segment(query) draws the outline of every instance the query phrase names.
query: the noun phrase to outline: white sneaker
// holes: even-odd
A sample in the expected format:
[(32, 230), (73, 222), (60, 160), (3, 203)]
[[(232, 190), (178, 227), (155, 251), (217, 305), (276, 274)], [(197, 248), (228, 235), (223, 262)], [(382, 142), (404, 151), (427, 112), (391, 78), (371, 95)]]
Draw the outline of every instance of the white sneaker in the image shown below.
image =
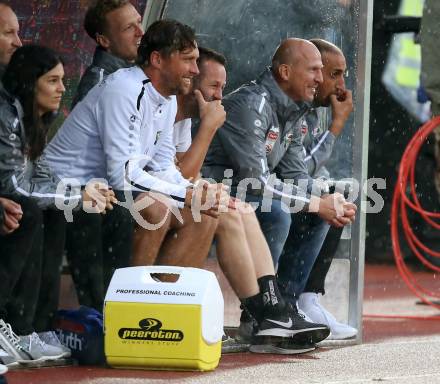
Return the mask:
[(31, 356), (33, 361), (43, 361), (54, 360), (59, 359), (63, 357), (64, 351), (61, 349), (45, 343), (39, 337), (37, 333), (33, 332), (32, 334), (24, 336), (20, 336), (20, 344), (25, 351)]
[(38, 336), (42, 342), (53, 347), (57, 348), (60, 352), (63, 358), (67, 358), (71, 356), (71, 350), (66, 346), (61, 343), (58, 337), (54, 331), (46, 331), (48, 332), (44, 332), (38, 333)]
[(297, 305), (298, 307), (312, 322), (326, 324), (330, 329), (331, 333), (328, 339), (331, 340), (341, 340), (351, 338), (356, 336), (358, 332), (357, 329), (349, 325), (338, 322), (335, 317), (322, 306), (319, 301), (319, 297), (317, 293), (306, 292), (300, 295)]
[(297, 307), (298, 313), (303, 317), (304, 317), (305, 320), (309, 322), (313, 322), (301, 308), (299, 308), (298, 303), (298, 301), (296, 305)]
[(8, 355), (13, 357), (17, 362), (23, 362), (30, 361), (34, 358), (20, 345), (20, 338), (14, 333), (10, 324), (6, 323), (0, 319), (0, 346)]
[(8, 353), (1, 347), (0, 348), (0, 365), (7, 366), (7, 367), (18, 366), (19, 364), (16, 358), (12, 356)]
[(8, 370), (8, 369), (6, 365), (0, 364), (0, 375), (1, 375), (5, 374)]

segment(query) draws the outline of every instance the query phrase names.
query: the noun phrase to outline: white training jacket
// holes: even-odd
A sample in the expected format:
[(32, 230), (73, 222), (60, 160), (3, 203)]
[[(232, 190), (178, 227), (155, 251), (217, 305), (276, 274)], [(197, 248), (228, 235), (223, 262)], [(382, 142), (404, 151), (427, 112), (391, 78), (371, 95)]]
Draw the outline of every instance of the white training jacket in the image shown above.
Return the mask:
[(45, 150), (46, 158), (54, 171), (60, 178), (76, 178), (84, 185), (93, 178), (104, 178), (115, 190), (155, 191), (168, 196), (174, 200), (179, 207), (183, 207), (187, 187), (192, 184), (184, 178), (174, 164), (173, 128), (177, 107), (175, 96), (163, 97), (153, 86), (141, 68), (135, 67), (121, 69), (108, 76), (104, 81), (92, 88), (85, 98), (76, 106)]

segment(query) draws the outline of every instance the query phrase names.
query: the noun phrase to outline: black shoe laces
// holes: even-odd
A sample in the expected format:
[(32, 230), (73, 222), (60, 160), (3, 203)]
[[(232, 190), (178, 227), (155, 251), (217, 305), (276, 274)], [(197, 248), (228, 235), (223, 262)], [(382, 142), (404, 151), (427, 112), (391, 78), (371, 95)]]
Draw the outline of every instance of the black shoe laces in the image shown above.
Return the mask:
[(299, 317), (304, 320), (305, 320), (305, 315), (299, 312), (297, 307), (291, 303), (289, 303), (287, 304), (288, 308), (288, 311), (294, 315), (295, 317)]

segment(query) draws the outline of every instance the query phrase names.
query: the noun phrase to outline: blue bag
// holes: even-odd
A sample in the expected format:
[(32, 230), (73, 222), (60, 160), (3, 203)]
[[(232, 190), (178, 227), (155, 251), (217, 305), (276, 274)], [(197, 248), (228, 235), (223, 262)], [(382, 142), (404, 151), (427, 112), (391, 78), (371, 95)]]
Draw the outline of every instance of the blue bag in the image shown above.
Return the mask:
[(58, 337), (62, 343), (72, 350), (72, 358), (77, 360), (80, 365), (100, 365), (105, 363), (103, 327), (103, 317), (101, 313), (94, 309), (82, 305), (78, 310), (59, 310), (55, 324), (55, 328)]

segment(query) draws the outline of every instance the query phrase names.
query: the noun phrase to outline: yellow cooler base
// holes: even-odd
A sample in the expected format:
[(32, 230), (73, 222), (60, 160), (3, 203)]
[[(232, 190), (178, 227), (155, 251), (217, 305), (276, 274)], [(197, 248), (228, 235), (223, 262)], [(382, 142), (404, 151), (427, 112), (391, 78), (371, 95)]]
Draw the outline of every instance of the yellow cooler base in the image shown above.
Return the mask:
[(163, 358), (157, 359), (148, 357), (146, 358), (126, 358), (120, 357), (114, 358), (107, 358), (107, 362), (112, 368), (130, 369), (137, 368), (135, 369), (158, 370), (171, 370), (194, 371), (194, 370), (201, 371), (212, 371), (218, 366), (219, 360), (212, 362), (206, 362), (199, 360), (170, 359), (168, 360)]
[(200, 305), (174, 304), (161, 304), (118, 302), (107, 302), (104, 309), (105, 323), (105, 355), (110, 366), (121, 368), (134, 368), (162, 370), (214, 370), (218, 365), (221, 353), (221, 341), (211, 345), (207, 344), (202, 337), (201, 324), (201, 309)]

